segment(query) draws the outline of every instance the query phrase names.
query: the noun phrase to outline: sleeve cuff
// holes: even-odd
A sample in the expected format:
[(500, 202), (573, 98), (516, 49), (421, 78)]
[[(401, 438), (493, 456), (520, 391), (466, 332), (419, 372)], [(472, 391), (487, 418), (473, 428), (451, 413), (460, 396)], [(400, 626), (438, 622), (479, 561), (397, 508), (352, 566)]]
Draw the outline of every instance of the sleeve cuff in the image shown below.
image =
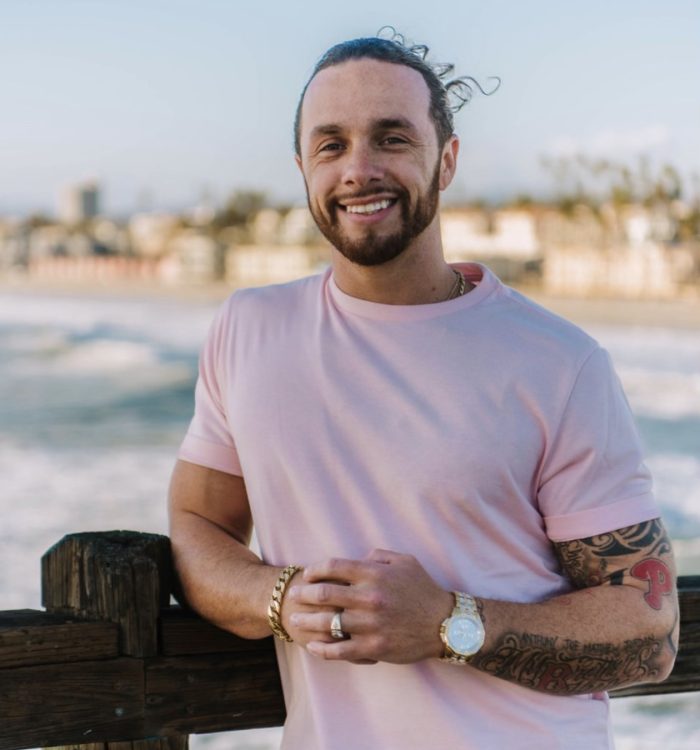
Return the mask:
[(560, 542), (586, 538), (605, 533), (660, 517), (660, 512), (652, 493), (646, 493), (610, 504), (566, 515), (548, 516), (544, 519), (548, 537), (555, 542)]
[(182, 460), (237, 476), (243, 476), (243, 472), (234, 446), (225, 446), (207, 441), (188, 433), (185, 438), (178, 452), (178, 458)]

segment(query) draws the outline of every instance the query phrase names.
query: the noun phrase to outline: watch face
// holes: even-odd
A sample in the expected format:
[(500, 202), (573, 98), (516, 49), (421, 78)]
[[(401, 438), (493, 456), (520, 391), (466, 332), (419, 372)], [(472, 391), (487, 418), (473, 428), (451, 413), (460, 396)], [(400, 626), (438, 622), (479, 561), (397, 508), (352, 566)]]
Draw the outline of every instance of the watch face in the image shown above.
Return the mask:
[(484, 638), (484, 631), (483, 626), (479, 619), (468, 615), (458, 615), (451, 618), (447, 626), (446, 635), (449, 646), (453, 651), (461, 655), (468, 656), (474, 654), (482, 646)]

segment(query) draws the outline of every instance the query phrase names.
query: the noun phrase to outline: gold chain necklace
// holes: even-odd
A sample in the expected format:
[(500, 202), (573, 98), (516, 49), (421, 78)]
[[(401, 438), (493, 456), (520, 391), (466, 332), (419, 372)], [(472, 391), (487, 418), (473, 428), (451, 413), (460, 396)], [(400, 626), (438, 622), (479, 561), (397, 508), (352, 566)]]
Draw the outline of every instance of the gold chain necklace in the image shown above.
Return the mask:
[(461, 296), (465, 293), (466, 287), (466, 283), (465, 278), (462, 273), (461, 273), (455, 269), (452, 269), (456, 276), (455, 283), (451, 289), (449, 294), (444, 301), (448, 301)]

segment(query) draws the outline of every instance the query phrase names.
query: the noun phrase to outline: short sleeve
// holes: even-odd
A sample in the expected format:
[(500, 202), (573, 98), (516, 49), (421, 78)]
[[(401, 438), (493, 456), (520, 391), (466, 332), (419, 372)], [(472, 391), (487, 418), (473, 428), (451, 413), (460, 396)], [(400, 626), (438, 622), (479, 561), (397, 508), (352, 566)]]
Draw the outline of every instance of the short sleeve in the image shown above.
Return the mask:
[(630, 408), (607, 352), (597, 347), (581, 367), (556, 431), (547, 448), (540, 475), (538, 500), (549, 537), (554, 541), (565, 541), (604, 533), (655, 518), (660, 515), (652, 493), (652, 479), (643, 461), (642, 448)]
[(219, 311), (210, 329), (200, 356), (198, 377), (195, 390), (195, 411), (177, 456), (185, 461), (239, 476), (243, 474), (227, 416), (225, 402), (225, 392), (228, 374), (228, 356), (232, 325), (232, 305), (230, 299)]

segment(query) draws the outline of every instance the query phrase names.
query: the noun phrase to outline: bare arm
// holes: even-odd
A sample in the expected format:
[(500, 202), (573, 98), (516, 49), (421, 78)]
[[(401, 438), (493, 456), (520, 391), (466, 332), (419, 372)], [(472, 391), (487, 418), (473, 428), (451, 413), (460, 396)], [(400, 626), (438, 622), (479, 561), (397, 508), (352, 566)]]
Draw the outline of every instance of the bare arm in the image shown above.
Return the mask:
[[(556, 549), (565, 572), (579, 590), (541, 603), (525, 604), (483, 599), (477, 600), (486, 626), (486, 642), (469, 665), (495, 676), (544, 692), (567, 694), (595, 692), (640, 682), (659, 681), (667, 676), (674, 662), (678, 630), (678, 613), (675, 586), (675, 571), (670, 544), (659, 519), (601, 536), (558, 544)], [(293, 598), (306, 604), (321, 603), (343, 609), (343, 626), (352, 639), (332, 644), (311, 642), (308, 650), (325, 659), (374, 659), (396, 662), (409, 662), (442, 655), (442, 644), (438, 636), (440, 620), (449, 615), (454, 601), (430, 578), (412, 556), (377, 550), (365, 561), (331, 560), (305, 570), (306, 585), (295, 588)], [(296, 625), (320, 633), (329, 629), (328, 614), (295, 614)], [(351, 585), (333, 585), (331, 579)]]
[[(267, 611), (273, 588), (283, 568), (267, 565), (248, 548), (252, 529), (252, 520), (244, 478), (183, 461), (178, 461), (173, 472), (169, 494), (170, 535), (175, 565), (187, 603), (203, 617), (218, 626), (245, 638), (262, 638), (272, 634), (267, 617)], [(308, 606), (291, 602), (288, 595), (283, 600), (281, 612), (282, 624), (294, 641), (302, 645), (308, 641), (310, 634), (299, 631), (289, 621), (294, 612), (308, 612)], [(291, 592), (300, 577), (296, 574), (286, 590)]]
[(218, 626), (247, 638), (260, 638), (271, 634), (266, 615), (269, 598), (281, 569), (265, 565), (248, 547), (252, 530), (252, 521), (243, 478), (178, 460), (173, 473), (169, 495), (170, 536), (175, 564), (187, 603), (200, 614)]
[(471, 662), (477, 668), (496, 676), (546, 692), (573, 694), (605, 690), (637, 683), (662, 681), (670, 673), (676, 655), (679, 620), (675, 584), (676, 576), (671, 547), (661, 522), (657, 519), (596, 537), (555, 544), (562, 567), (578, 590), (539, 605), (525, 605), (485, 600), (481, 602), (488, 638), (484, 648)]

